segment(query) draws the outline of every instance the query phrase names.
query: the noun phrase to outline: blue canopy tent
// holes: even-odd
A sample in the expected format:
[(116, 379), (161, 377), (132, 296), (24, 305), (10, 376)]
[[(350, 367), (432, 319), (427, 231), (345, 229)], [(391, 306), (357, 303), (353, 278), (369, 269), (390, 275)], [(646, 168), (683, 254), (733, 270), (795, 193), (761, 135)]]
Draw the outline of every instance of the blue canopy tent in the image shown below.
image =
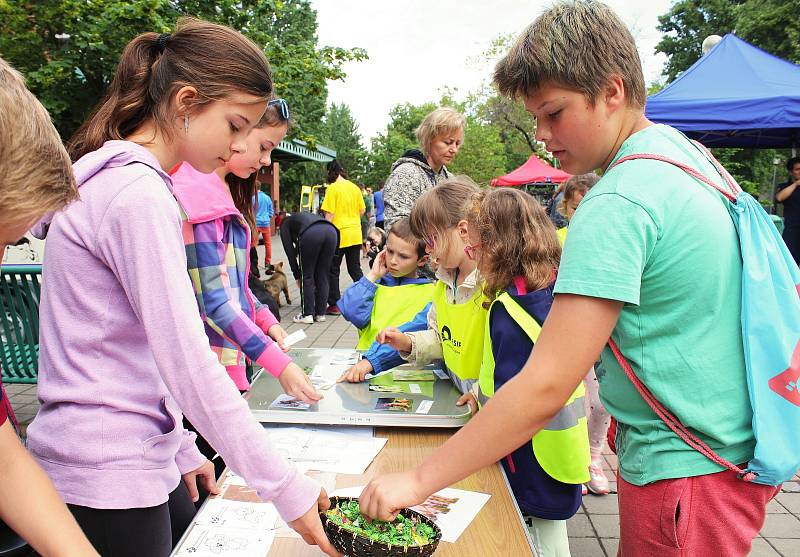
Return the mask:
[(800, 146), (800, 66), (778, 58), (754, 46), (731, 34), (727, 34), (714, 48), (662, 90), (647, 98), (646, 115), (652, 121), (671, 125), (710, 147), (786, 148)]

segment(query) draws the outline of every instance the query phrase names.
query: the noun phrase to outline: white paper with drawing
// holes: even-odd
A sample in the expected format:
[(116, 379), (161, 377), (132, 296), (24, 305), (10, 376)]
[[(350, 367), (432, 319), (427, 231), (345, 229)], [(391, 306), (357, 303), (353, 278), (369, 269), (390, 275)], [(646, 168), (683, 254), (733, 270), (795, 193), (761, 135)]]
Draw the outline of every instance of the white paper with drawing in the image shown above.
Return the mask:
[(303, 427), (275, 425), (269, 425), (264, 428), (275, 450), (298, 465), (298, 468), (347, 474), (360, 474), (364, 472), (386, 443), (387, 439), (371, 437), (371, 432), (351, 432), (337, 428), (326, 428), (322, 426), (307, 426)]
[(191, 528), (174, 554), (177, 557), (264, 557), (268, 553), (274, 538), (274, 532), (270, 530), (227, 528), (199, 524), (195, 524)]
[[(489, 499), (491, 495), (482, 493), (451, 488), (446, 488), (429, 497), (424, 503), (412, 508), (429, 517), (438, 525), (442, 532), (442, 541), (454, 543), (474, 519)], [(337, 490), (331, 494), (346, 497), (359, 497), (365, 486), (359, 486)]]
[(278, 514), (274, 506), (261, 503), (254, 503), (235, 501), (218, 498), (208, 499), (202, 509), (195, 517), (195, 523), (200, 524), (232, 528), (239, 528), (265, 530), (274, 530), (278, 518)]

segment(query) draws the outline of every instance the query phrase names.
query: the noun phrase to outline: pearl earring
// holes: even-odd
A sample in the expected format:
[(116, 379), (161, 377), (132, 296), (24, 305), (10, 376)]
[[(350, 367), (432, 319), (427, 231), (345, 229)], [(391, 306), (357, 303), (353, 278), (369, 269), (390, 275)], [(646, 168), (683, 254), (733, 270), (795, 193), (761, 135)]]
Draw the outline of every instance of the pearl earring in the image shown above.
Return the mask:
[(189, 123), (188, 113), (185, 113), (184, 116), (184, 129), (185, 133), (188, 133)]

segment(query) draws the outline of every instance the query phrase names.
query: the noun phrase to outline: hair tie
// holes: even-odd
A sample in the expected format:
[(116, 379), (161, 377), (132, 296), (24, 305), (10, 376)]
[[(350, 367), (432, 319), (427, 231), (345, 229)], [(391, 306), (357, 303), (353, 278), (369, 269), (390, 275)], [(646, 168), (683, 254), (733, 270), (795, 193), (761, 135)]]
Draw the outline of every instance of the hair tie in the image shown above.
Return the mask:
[(158, 51), (163, 53), (166, 47), (167, 43), (171, 38), (171, 34), (167, 33), (163, 33), (159, 35), (156, 44)]

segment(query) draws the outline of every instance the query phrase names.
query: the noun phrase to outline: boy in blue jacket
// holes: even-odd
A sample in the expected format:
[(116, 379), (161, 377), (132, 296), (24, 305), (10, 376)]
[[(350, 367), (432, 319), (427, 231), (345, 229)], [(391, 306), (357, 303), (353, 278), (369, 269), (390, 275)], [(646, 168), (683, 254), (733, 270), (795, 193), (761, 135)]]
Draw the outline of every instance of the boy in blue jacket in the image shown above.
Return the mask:
[(425, 243), (412, 235), (408, 220), (404, 218), (394, 224), (388, 235), (385, 249), (377, 256), (369, 273), (348, 288), (337, 304), (343, 316), (360, 330), (358, 350), (369, 349), (362, 360), (342, 376), (341, 380), (362, 381), (369, 372), (375, 374), (404, 363), (395, 350), (387, 345), (380, 345), (374, 342), (377, 334), (385, 327), (403, 325), (399, 328), (405, 332), (427, 329), (426, 317), (433, 291), (433, 282), (427, 278), (418, 276), (418, 271), (427, 261)]

